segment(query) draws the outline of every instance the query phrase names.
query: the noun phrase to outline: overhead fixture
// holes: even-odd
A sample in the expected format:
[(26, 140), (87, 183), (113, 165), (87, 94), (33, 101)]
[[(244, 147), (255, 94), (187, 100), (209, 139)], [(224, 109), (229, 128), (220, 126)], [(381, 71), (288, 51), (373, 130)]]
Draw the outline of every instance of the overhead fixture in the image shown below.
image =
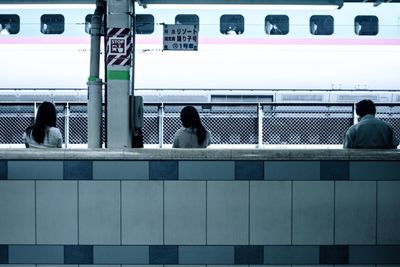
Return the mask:
[(340, 8), (339, 6), (335, 5), (259, 5), (239, 4), (235, 5), (227, 4), (146, 4), (148, 5), (142, 4), (142, 7), (150, 10), (154, 9), (171, 10), (191, 10), (195, 9), (206, 10), (234, 10), (232, 9), (241, 10), (258, 10), (262, 9), (267, 10), (334, 10)]
[(312, 10), (317, 9), (339, 9), (343, 6), (344, 0), (268, 0), (249, 0), (245, 1), (241, 0), (186, 0), (183, 2), (180, 0), (137, 0), (140, 6), (147, 7), (170, 9), (185, 8), (186, 7), (190, 9), (215, 9), (219, 8), (228, 9), (257, 9), (261, 8), (266, 9), (275, 9), (279, 10), (296, 9), (308, 9)]
[(97, 6), (94, 4), (21, 4), (15, 3), (17, 4), (0, 4), (0, 10), (5, 9), (17, 9), (21, 10), (30, 9), (44, 9), (42, 10), (49, 9), (93, 9)]

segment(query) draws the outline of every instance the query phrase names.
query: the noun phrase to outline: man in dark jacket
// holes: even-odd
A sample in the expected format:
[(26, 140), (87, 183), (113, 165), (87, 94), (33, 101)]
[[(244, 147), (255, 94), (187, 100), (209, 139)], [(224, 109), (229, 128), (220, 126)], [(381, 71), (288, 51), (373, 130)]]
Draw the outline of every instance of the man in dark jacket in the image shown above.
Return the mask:
[(395, 148), (399, 145), (399, 141), (396, 137), (391, 125), (379, 119), (375, 118), (376, 109), (374, 103), (370, 100), (362, 100), (356, 104), (356, 112), (360, 119), (358, 123), (350, 127), (346, 133), (343, 148), (372, 148), (379, 149), (386, 148), (391, 149)]

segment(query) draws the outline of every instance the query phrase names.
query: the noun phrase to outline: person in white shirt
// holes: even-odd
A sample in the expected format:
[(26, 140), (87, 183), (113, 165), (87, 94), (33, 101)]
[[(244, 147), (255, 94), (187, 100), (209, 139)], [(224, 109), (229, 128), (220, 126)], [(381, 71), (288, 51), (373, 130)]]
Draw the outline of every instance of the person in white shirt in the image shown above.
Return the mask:
[(62, 148), (62, 135), (59, 129), (55, 127), (56, 125), (57, 116), (55, 106), (51, 103), (45, 101), (39, 106), (34, 124), (27, 128), (23, 135), (23, 139), (26, 147), (29, 148)]
[(211, 144), (211, 135), (209, 131), (205, 129), (202, 123), (198, 112), (195, 107), (191, 106), (186, 106), (181, 110), (180, 118), (182, 123), (182, 127), (175, 133), (173, 144), (173, 148), (205, 148)]

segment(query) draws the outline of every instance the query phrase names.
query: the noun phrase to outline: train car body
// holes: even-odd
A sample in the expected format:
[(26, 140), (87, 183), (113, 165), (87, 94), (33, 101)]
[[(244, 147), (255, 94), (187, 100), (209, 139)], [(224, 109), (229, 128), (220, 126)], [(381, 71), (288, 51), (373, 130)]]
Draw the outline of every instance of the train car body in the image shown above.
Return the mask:
[[(324, 9), (317, 6), (300, 7), (239, 5), (235, 6), (172, 5), (140, 7), (135, 8), (137, 17), (150, 18), (150, 22), (137, 23), (144, 31), (137, 31), (135, 54), (135, 89), (147, 99), (153, 101), (175, 100), (181, 102), (184, 95), (193, 101), (220, 101), (226, 99), (245, 101), (251, 99), (286, 102), (294, 101), (337, 102), (352, 101), (356, 98), (372, 96), (376, 101), (391, 102), (400, 101), (400, 29), (399, 24), (400, 4), (385, 3), (375, 7), (369, 3), (347, 4), (340, 9)], [(0, 89), (51, 89), (58, 90), (85, 88), (89, 72), (90, 36), (87, 32), (90, 27), (87, 16), (94, 12), (94, 5), (72, 5), (68, 6), (52, 5), (0, 5), (1, 30), (0, 37)], [(198, 51), (163, 51), (163, 24), (196, 24), (198, 31)], [(18, 19), (18, 29), (7, 29), (6, 20), (11, 15)], [(57, 19), (64, 27), (50, 32), (48, 25)]]

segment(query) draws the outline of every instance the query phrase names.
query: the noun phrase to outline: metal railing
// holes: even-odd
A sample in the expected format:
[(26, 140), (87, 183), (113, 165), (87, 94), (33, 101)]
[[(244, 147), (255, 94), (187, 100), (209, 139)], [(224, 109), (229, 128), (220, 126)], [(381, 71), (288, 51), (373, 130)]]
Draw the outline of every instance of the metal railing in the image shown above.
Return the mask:
[[(261, 147), (272, 145), (340, 145), (343, 141), (344, 133), (356, 120), (353, 104), (322, 103), (169, 103), (146, 103), (144, 107), (144, 125), (143, 132), (145, 145), (160, 147), (168, 146), (172, 144), (174, 134), (181, 126), (179, 117), (181, 109), (187, 105), (194, 105), (199, 112), (205, 126), (212, 134), (212, 145), (222, 145)], [(0, 102), (0, 144), (23, 145), (22, 134), (26, 128), (34, 122), (36, 107), (39, 103), (33, 102)], [(57, 124), (63, 135), (65, 147), (87, 144), (87, 107), (85, 102), (55, 102), (58, 115)], [(379, 103), (377, 107), (377, 117), (389, 122), (395, 130), (396, 134), (400, 137), (400, 103), (391, 103), (387, 104)], [(104, 139), (104, 116), (103, 118), (103, 143)]]

